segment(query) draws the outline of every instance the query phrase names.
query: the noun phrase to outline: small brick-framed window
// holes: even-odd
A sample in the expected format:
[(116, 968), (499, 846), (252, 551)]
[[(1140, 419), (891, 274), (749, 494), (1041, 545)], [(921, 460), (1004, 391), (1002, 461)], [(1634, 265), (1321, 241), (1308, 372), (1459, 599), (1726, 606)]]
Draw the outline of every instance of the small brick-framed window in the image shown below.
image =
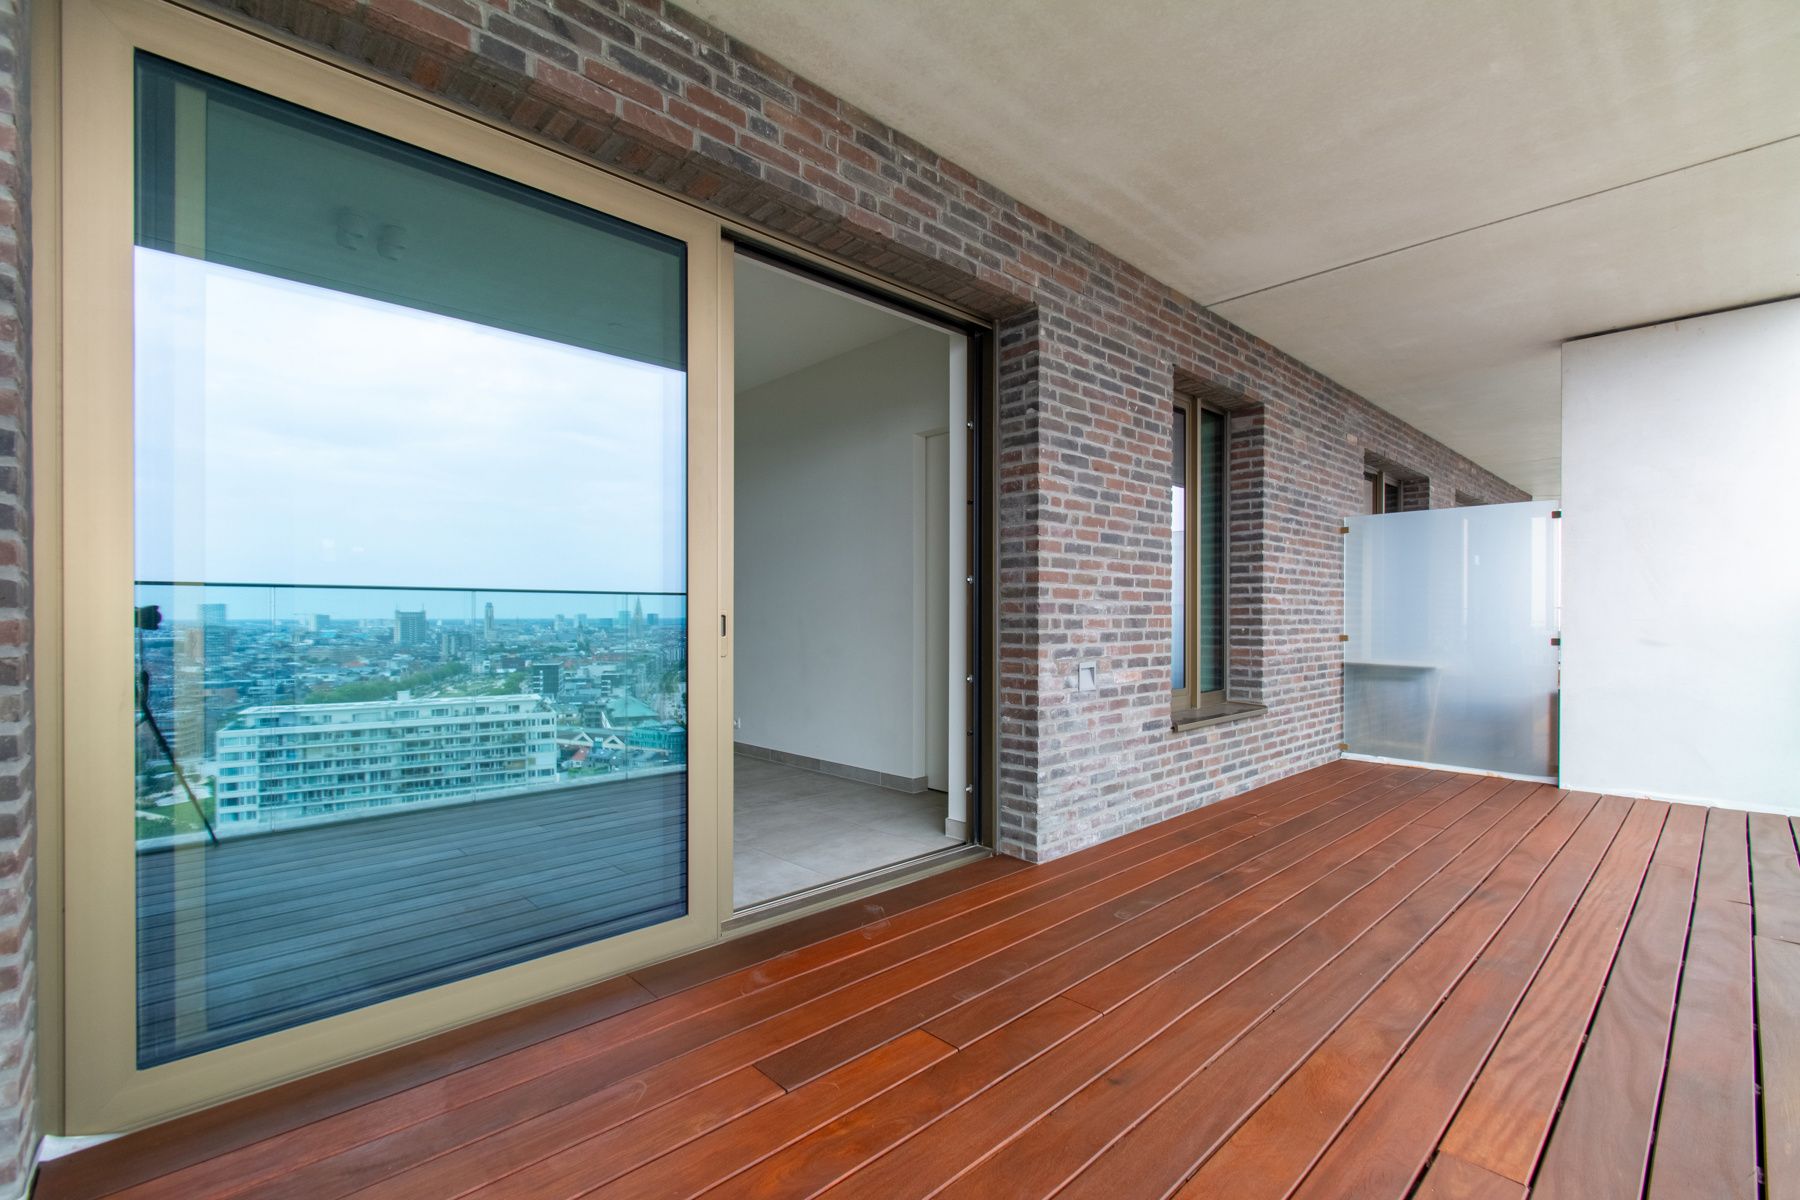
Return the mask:
[(1365, 454), (1363, 477), (1367, 499), (1363, 511), (1375, 515), (1423, 510), (1430, 507), (1430, 480), (1417, 471), (1402, 466), (1373, 452)]
[(1226, 589), (1228, 574), (1227, 504), (1227, 451), (1229, 431), (1228, 416), (1186, 395), (1176, 395), (1172, 408), (1171, 531), (1172, 569), (1172, 705), (1177, 711), (1202, 709), (1226, 703), (1228, 654)]
[(1365, 471), (1364, 477), (1369, 493), (1367, 512), (1374, 515), (1401, 511), (1401, 482), (1380, 470)]

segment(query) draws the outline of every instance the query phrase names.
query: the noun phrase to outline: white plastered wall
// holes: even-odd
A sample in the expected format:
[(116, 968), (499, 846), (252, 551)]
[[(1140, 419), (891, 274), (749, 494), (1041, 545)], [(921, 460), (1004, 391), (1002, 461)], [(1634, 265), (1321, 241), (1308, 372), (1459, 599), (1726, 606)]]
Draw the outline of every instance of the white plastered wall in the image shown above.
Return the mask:
[(1800, 551), (1792, 484), (1800, 463), (1800, 301), (1785, 301), (1569, 343), (1563, 353), (1564, 559), (1563, 785), (1569, 788), (1800, 813)]
[[(927, 654), (959, 653), (960, 614), (950, 613), (951, 647), (930, 647), (921, 555), (929, 435), (945, 433), (962, 398), (947, 386), (960, 339), (921, 326), (739, 393), (736, 400), (736, 739), (744, 743), (910, 779), (932, 775), (926, 722), (958, 722), (942, 698), (925, 695)], [(961, 511), (962, 437), (950, 436), (949, 480), (955, 486), (948, 512)], [(960, 799), (960, 737), (949, 739), (951, 796)], [(950, 521), (952, 562), (964, 547), (960, 522)]]

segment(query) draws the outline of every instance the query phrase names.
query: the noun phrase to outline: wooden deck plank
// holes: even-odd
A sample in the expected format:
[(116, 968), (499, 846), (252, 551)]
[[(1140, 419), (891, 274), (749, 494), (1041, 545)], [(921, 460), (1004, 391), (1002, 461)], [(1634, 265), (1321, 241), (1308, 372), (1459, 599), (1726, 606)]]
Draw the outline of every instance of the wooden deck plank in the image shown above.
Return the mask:
[[(555, 793), (437, 808), (343, 824), (228, 838), (216, 846), (200, 845), (171, 851), (146, 851), (138, 856), (139, 865), (168, 885), (145, 894), (146, 911), (161, 913), (203, 892), (235, 898), (272, 892), (303, 901), (305, 880), (326, 868), (350, 887), (397, 882), (390, 876), (397, 866), (407, 882), (442, 878), (489, 856), (510, 857), (577, 838), (603, 854), (612, 840), (683, 817), (686, 801), (681, 793), (648, 792), (626, 797), (582, 797), (580, 803)], [(198, 861), (206, 870), (177, 878), (156, 869), (184, 858)], [(354, 843), (332, 836), (342, 831), (356, 833)]]
[[(361, 1200), (450, 1200), (573, 1144), (583, 1144), (591, 1162), (604, 1163), (621, 1176), (785, 1094), (780, 1087), (753, 1068), (747, 1066), (624, 1123), (608, 1127), (603, 1119), (593, 1125), (606, 1131), (589, 1136), (549, 1136), (533, 1145), (534, 1157), (523, 1158), (482, 1138), (462, 1138), (453, 1125), (443, 1131), (443, 1143), (453, 1149), (409, 1170), (394, 1171), (382, 1158), (382, 1144), (368, 1142), (351, 1154), (325, 1160), (265, 1186), (258, 1196), (332, 1196), (354, 1194)], [(576, 1119), (590, 1115), (589, 1108), (568, 1115)]]
[[(1167, 974), (1182, 961), (1170, 952), (1175, 946), (1163, 943), (1153, 943), (1085, 979), (1069, 990), (1070, 997), (1102, 1012), (1111, 1010)], [(1498, 786), (1474, 811), (1503, 811), (1526, 800), (1538, 785), (1516, 782)]]
[(685, 802), (685, 782), (679, 775), (661, 778), (624, 780), (463, 803), (425, 807), (342, 821), (225, 838), (220, 844), (145, 851), (140, 857), (147, 861), (186, 854), (208, 863), (207, 887), (234, 881), (250, 884), (269, 875), (304, 875), (307, 863), (330, 863), (349, 872), (379, 871), (381, 864), (397, 856), (435, 859), (439, 852), (461, 853), (493, 842), (503, 847), (533, 840), (543, 828), (581, 828), (597, 813), (624, 814), (657, 811)]
[[(545, 1160), (579, 1147), (591, 1179), (594, 1163), (606, 1162), (621, 1176), (657, 1156), (647, 1149), (660, 1146), (657, 1155), (673, 1148), (666, 1127), (671, 1112), (723, 1082), (745, 1076), (760, 1082), (759, 1103), (782, 1096), (784, 1090), (753, 1068), (743, 1068), (695, 1092), (595, 1136), (593, 1131), (607, 1126), (605, 1115), (582, 1103), (568, 1105), (504, 1130), (498, 1137), (466, 1138), (450, 1132), (442, 1139), (450, 1151), (396, 1174), (387, 1162), (338, 1159), (303, 1172), (297, 1186), (276, 1195), (310, 1196), (347, 1194), (346, 1182), (382, 1180), (355, 1193), (359, 1200), (449, 1200), (518, 1172), (520, 1178), (506, 1187), (549, 1186), (544, 1177), (558, 1177), (568, 1166), (567, 1160), (554, 1167), (539, 1166)], [(891, 1095), (917, 1095), (921, 1090), (942, 1100), (946, 1085), (990, 1067), (1010, 1056), (1029, 1057), (1073, 1031), (1094, 1015), (1066, 1001), (1013, 1028), (972, 1060), (960, 1055), (944, 1060)], [(681, 1124), (678, 1145), (713, 1129), (699, 1112)]]
[[(1388, 937), (1398, 940), (1414, 930), (1472, 888), (1549, 808), (1526, 799), (1515, 808), (1497, 813), (1485, 806), (1324, 913), (1288, 905), (1191, 961), (964, 1108), (957, 1121), (937, 1123), (837, 1186), (827, 1195), (893, 1198), (928, 1195), (956, 1180), (959, 1186), (992, 1155), (1098, 1079), (1119, 1092), (1130, 1091), (1137, 1079), (1113, 1069), (1160, 1036), (1158, 1052), (1139, 1057), (1136, 1064), (1153, 1070), (1158, 1062), (1202, 1060), (1237, 1036), (1351, 944), (1388, 920)], [(1044, 1194), (1011, 1177), (998, 1182), (1018, 1194)]]
[(1640, 799), (1633, 808), (1523, 1002), (1482, 1069), (1441, 1144), (1447, 1154), (1520, 1184), (1528, 1184), (1555, 1116), (1667, 815), (1667, 805)]
[[(497, 964), (666, 919), (681, 897), (658, 898), (669, 889), (656, 864), (680, 861), (681, 796), (657, 794), (615, 805), (560, 831), (530, 815), (585, 804), (640, 785), (625, 783), (442, 808), (245, 838), (179, 852), (198, 859), (205, 892), (174, 895), (171, 852), (141, 854), (137, 877), (140, 1050), (157, 1057), (175, 1049), (174, 1011), (203, 1008), (208, 1028), (181, 1041), (184, 1051), (202, 1050), (451, 980)], [(199, 969), (179, 969), (170, 952), (178, 931), (207, 950)], [(446, 840), (451, 849), (432, 853), (429, 865), (408, 865), (418, 846)], [(562, 906), (537, 902), (533, 890), (561, 891)], [(373, 869), (385, 853), (396, 860), (384, 872)], [(679, 880), (679, 867), (662, 875)]]
[(1411, 791), (1404, 786), (1373, 797), (1346, 798), (1301, 815), (1227, 847), (1133, 891), (1121, 903), (1090, 906), (1060, 924), (1040, 929), (978, 962), (873, 1007), (844, 1022), (762, 1060), (757, 1066), (785, 1087), (794, 1088), (908, 1030), (919, 1027), (965, 1000), (983, 995), (1037, 965), (1064, 954), (1144, 913), (1192, 893), (1221, 900), (1404, 806)]
[[(1046, 1117), (948, 1193), (972, 1197), (1008, 1178), (1025, 1178), (1034, 1192), (1061, 1186), (1068, 1197), (1168, 1194), (1360, 1005), (1382, 999), (1415, 1002), (1418, 1021), (1507, 917), (1587, 814), (1592, 801), (1571, 803), (1546, 787), (1526, 803), (1549, 816), (1496, 841), (1485, 854), (1461, 859), (1340, 953), (1254, 1024), (1221, 1045), (1154, 1042), (1107, 1075), (1106, 1086), (1091, 1086)], [(1231, 1178), (1233, 1195), (1281, 1195), (1254, 1176)], [(1209, 1180), (1193, 1194), (1215, 1194), (1219, 1183)], [(1321, 1145), (1335, 1130), (1335, 1125), (1320, 1132)], [(1128, 1090), (1115, 1086), (1121, 1077), (1132, 1080)]]
[(1605, 1200), (1642, 1194), (1663, 1079), (1682, 956), (1686, 946), (1706, 810), (1685, 805), (1672, 806), (1591, 1028), (1533, 1184), (1533, 1200)]
[(946, 871), (877, 894), (745, 934), (693, 953), (668, 959), (633, 972), (633, 978), (655, 996), (666, 997), (804, 947), (892, 918), (896, 915), (953, 896), (973, 886), (1030, 868), (1023, 860), (996, 855), (954, 870)]
[[(247, 1175), (253, 1180), (281, 1171), (282, 1156), (270, 1148), (271, 1141), (381, 1100), (394, 1100), (468, 1067), (655, 1001), (656, 997), (626, 975), (464, 1027), (158, 1125), (152, 1126), (43, 1164), (39, 1174), (39, 1194), (65, 1200), (91, 1200), (231, 1157), (226, 1179)], [(207, 1194), (203, 1184), (185, 1193), (188, 1197)]]
[(1762, 1093), (1762, 1162), (1767, 1200), (1800, 1200), (1800, 860), (1796, 857), (1792, 820), (1752, 813), (1748, 818), (1753, 898), (1753, 949), (1758, 1028), (1758, 1067)]
[(1448, 1152), (1439, 1152), (1412, 1200), (1527, 1200), (1528, 1192), (1526, 1187)]
[(470, 1194), (488, 1200), (561, 1200), (590, 1195), (617, 1200), (672, 1200), (694, 1196), (773, 1154), (843, 1114), (885, 1092), (956, 1052), (953, 1047), (916, 1030), (804, 1087), (763, 1105), (742, 1119), (695, 1140), (635, 1171), (613, 1179), (609, 1162), (580, 1145)]
[[(1082, 1181), (1159, 1179), (1170, 1189), (1192, 1174), (1182, 1192), (1199, 1197), (1229, 1178), (1233, 1192), (1246, 1196), (1285, 1196), (1303, 1178), (1474, 964), (1517, 961), (1518, 943), (1534, 937), (1548, 943), (1556, 927), (1543, 928), (1574, 904), (1630, 807), (1624, 802), (1595, 804), (1595, 797), (1570, 797), (1558, 811), (1562, 824), (1545, 821), (1466, 903), (1320, 1043), (1312, 1033), (1296, 1033), (1288, 1043), (1317, 1047), (1298, 1060), (1283, 1049), (1278, 1022), (1294, 1025), (1321, 1004), (1297, 1002), (1210, 1067), (1097, 1162)], [(1129, 1165), (1129, 1174), (1103, 1169), (1116, 1159)], [(1233, 1131), (1234, 1112), (1252, 1114)]]
[(1756, 813), (1748, 817), (1756, 907), (1755, 931), (1757, 935), (1800, 943), (1800, 859), (1797, 859), (1793, 826), (1788, 818), (1770, 814)]
[[(1424, 818), (1396, 811), (1335, 842), (1302, 861), (1217, 904), (1213, 894), (1195, 891), (1154, 909), (1060, 957), (1027, 970), (991, 991), (968, 999), (925, 1026), (929, 1031), (954, 1045), (966, 1046), (1021, 1014), (1156, 942), (1169, 949), (1168, 969), (1181, 965), (1173, 955), (1193, 956), (1333, 873), (1354, 865), (1346, 880), (1366, 869), (1394, 862), (1430, 839), (1441, 828), (1426, 824)], [(1471, 781), (1466, 776), (1433, 785), (1405, 807), (1434, 817), (1449, 813), (1453, 824), (1499, 789), (1498, 781)], [(1204, 921), (1205, 937), (1191, 936), (1198, 921)]]
[(1508, 1023), (1594, 873), (1630, 807), (1624, 800), (1601, 801), (1598, 823), (1592, 822), (1566, 847), (1381, 1081), (1374, 1087), (1309, 1170), (1303, 1165), (1284, 1194), (1314, 1199), (1349, 1194), (1400, 1198), (1408, 1195), (1476, 1075)]
[(388, 876), (352, 877), (332, 864), (322, 864), (309, 876), (285, 882), (271, 879), (229, 889), (206, 889), (203, 902), (184, 897), (179, 913), (157, 912), (141, 902), (153, 885), (148, 880), (140, 890), (140, 936), (147, 941), (200, 931), (229, 945), (268, 950), (276, 940), (286, 941), (288, 927), (322, 923), (326, 931), (353, 928), (357, 917), (394, 925), (417, 920), (416, 912), (433, 912), (466, 888), (513, 891), (529, 897), (542, 893), (541, 881), (577, 872), (599, 877), (617, 876), (638, 868), (644, 857), (681, 844), (685, 834), (681, 822), (661, 817), (628, 827), (608, 826), (574, 832), (539, 831), (531, 842), (502, 854), (491, 847), (456, 855), (417, 872), (397, 862)]
[(709, 1200), (799, 1200), (816, 1195), (926, 1125), (952, 1114), (954, 1109), (1069, 1037), (1099, 1015), (1063, 998), (1057, 998), (1005, 1026), (880, 1097), (848, 1113), (753, 1168), (735, 1176), (705, 1194)]
[(1722, 1200), (1755, 1200), (1760, 1190), (1757, 1150), (1757, 1086), (1747, 826), (1743, 813), (1709, 811), (1687, 955), (1679, 992), (1647, 1193), (1650, 1200), (1675, 1200), (1704, 1194)]
[(1800, 944), (1758, 935), (1754, 940), (1758, 1030), (1758, 1061), (1763, 1110), (1761, 1156), (1767, 1200), (1800, 1200)]

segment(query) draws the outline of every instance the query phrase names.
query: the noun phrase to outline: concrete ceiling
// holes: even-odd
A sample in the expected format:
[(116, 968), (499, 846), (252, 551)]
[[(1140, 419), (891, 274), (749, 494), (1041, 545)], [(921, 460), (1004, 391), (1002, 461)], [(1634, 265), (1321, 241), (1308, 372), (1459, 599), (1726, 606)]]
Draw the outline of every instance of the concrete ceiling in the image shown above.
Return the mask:
[(1800, 293), (1800, 4), (1792, 0), (1391, 0), (1369, 5), (1316, 0), (905, 0), (687, 0), (703, 16), (1539, 495), (1560, 492), (1559, 343), (1574, 336)]
[(907, 318), (844, 292), (741, 257), (734, 268), (734, 386), (741, 393), (829, 359), (902, 333), (914, 326)]

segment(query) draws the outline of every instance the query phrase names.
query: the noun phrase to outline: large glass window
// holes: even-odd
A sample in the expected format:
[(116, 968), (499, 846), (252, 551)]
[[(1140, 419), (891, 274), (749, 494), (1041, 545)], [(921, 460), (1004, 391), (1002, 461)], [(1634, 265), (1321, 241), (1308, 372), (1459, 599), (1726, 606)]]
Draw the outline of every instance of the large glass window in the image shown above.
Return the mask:
[(1196, 708), (1224, 699), (1226, 666), (1225, 416), (1179, 397), (1172, 413), (1173, 450), (1170, 486), (1172, 521), (1172, 687), (1176, 709)]
[(147, 1066), (683, 915), (687, 909), (685, 244), (152, 57), (138, 61), (135, 405), (138, 1061)]

